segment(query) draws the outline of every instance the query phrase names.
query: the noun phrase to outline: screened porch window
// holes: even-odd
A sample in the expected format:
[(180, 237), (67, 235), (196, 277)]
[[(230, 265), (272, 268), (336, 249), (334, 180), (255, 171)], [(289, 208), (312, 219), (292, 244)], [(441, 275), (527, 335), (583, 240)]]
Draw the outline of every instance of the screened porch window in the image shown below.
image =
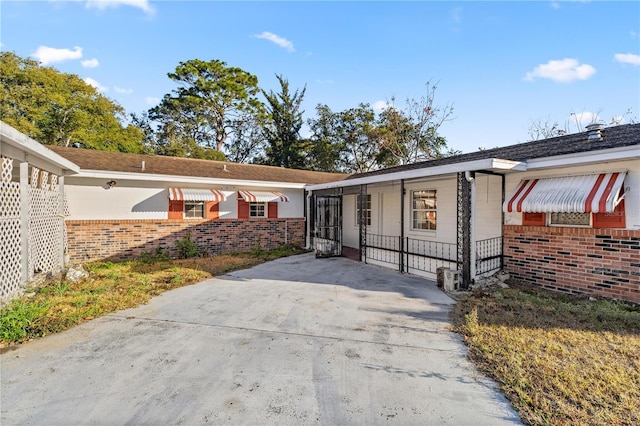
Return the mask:
[[(366, 226), (371, 226), (371, 194), (366, 194), (366, 205), (364, 206), (365, 212), (366, 222)], [(356, 201), (355, 222), (356, 226), (360, 226), (360, 215), (361, 205), (360, 207), (361, 201), (360, 196), (356, 196)]]
[(437, 194), (437, 190), (423, 190), (421, 191), (412, 191), (412, 229), (419, 230), (436, 230), (437, 221), (436, 212), (437, 202), (436, 204)]

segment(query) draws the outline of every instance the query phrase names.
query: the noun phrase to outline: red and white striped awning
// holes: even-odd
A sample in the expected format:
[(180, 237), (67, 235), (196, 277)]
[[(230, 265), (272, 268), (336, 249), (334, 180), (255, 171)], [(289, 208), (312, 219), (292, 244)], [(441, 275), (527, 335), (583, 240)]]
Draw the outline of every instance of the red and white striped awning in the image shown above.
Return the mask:
[(622, 198), (620, 192), (627, 172), (619, 172), (577, 176), (523, 180), (506, 200), (503, 205), (503, 212), (529, 212), (546, 213), (550, 212), (571, 213), (612, 213)]
[(213, 189), (201, 189), (179, 188), (169, 188), (169, 200), (186, 201), (195, 201), (218, 202), (226, 200), (226, 195), (221, 191)]
[(243, 200), (247, 202), (289, 202), (289, 198), (285, 195), (279, 192), (268, 192), (246, 191), (237, 191)]

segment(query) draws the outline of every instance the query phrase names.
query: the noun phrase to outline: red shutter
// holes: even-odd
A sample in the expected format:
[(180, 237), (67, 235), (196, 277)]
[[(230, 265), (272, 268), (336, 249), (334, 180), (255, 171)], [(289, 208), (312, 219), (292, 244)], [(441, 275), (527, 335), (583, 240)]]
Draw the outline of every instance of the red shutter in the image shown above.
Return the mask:
[(182, 200), (169, 200), (168, 219), (183, 219), (184, 203)]
[(268, 205), (268, 218), (277, 218), (278, 216), (278, 203), (276, 202), (269, 202)]
[(540, 213), (522, 212), (522, 226), (546, 226), (546, 218), (545, 213)]
[(207, 202), (205, 205), (205, 218), (208, 219), (218, 219), (219, 217), (219, 202)]
[(593, 228), (626, 228), (625, 212), (624, 199), (616, 206), (613, 213), (597, 213), (593, 214)]
[(249, 217), (249, 203), (245, 201), (241, 198), (239, 198), (238, 201), (238, 218), (241, 219), (248, 219)]

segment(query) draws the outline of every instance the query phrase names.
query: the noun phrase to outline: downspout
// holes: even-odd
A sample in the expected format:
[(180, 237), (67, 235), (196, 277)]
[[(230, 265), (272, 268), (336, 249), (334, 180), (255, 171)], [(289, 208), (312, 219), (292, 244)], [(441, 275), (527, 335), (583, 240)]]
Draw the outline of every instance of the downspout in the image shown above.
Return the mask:
[(310, 202), (312, 195), (312, 191), (306, 191), (305, 204), (306, 202), (306, 215), (305, 219), (306, 223), (305, 242), (306, 246), (304, 248), (308, 250), (311, 249), (311, 234), (312, 230), (311, 225), (311, 202)]

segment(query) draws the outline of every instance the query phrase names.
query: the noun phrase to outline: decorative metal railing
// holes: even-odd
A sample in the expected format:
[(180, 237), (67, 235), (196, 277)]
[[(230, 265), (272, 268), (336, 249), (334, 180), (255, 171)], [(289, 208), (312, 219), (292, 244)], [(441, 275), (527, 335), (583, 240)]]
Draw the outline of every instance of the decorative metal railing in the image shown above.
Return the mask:
[(457, 264), (457, 251), (456, 244), (430, 241), (406, 237), (403, 242), (401, 237), (376, 234), (367, 234), (366, 255), (366, 260), (372, 260), (385, 263), (397, 265), (402, 269), (408, 272), (414, 270), (432, 273), (436, 273), (438, 267), (446, 267), (455, 269)]
[(502, 268), (503, 264), (503, 251), (502, 247), (503, 241), (502, 236), (488, 239), (476, 241), (475, 245), (476, 261), (476, 274), (481, 274), (494, 271)]

